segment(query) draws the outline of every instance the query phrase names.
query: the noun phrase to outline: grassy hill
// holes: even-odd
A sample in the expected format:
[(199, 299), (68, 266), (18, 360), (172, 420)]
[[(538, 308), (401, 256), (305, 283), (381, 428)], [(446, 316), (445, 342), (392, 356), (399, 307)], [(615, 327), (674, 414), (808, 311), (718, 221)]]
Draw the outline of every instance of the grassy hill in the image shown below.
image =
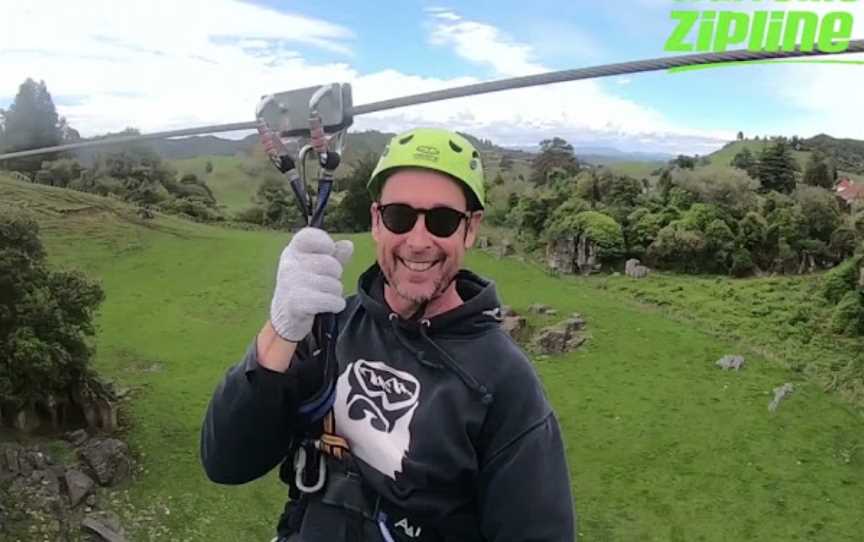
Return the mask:
[[(590, 339), (580, 351), (557, 357), (535, 357), (535, 364), (562, 424), (583, 540), (860, 540), (860, 504), (864, 498), (864, 417), (838, 394), (826, 394), (810, 373), (809, 363), (816, 352), (821, 362), (843, 364), (861, 352), (860, 343), (841, 343), (833, 351), (817, 341), (796, 353), (801, 364), (786, 363), (795, 346), (774, 327), (771, 315), (783, 313), (807, 294), (806, 278), (736, 281), (723, 278), (686, 279), (661, 275), (639, 282), (620, 277), (556, 278), (531, 265), (475, 252), (468, 260), (469, 267), (496, 280), (504, 302), (523, 312), (531, 303), (546, 303), (565, 315), (577, 310), (587, 319)], [(133, 398), (121, 415), (141, 467), (135, 483), (117, 493), (115, 507), (131, 531), (130, 540), (268, 540), (286, 492), (273, 475), (241, 487), (221, 487), (206, 481), (198, 462), (198, 431), (209, 397), (228, 366), (238, 361), (265, 319), (278, 255), (287, 238), (279, 233), (226, 230), (158, 215), (154, 220), (141, 221), (130, 207), (110, 199), (0, 178), (0, 201), (31, 211), (40, 224), (51, 262), (81, 269), (101, 280), (107, 297), (99, 315), (96, 366), (100, 372), (133, 389)], [(344, 277), (349, 289), (374, 256), (368, 235), (353, 236), (357, 249)], [(797, 390), (772, 416), (766, 408), (773, 388), (788, 380)], [(744, 354), (748, 362), (741, 372), (721, 372), (713, 362), (728, 353)], [(549, 322), (532, 316), (535, 327)], [(800, 295), (784, 297), (783, 287)]]

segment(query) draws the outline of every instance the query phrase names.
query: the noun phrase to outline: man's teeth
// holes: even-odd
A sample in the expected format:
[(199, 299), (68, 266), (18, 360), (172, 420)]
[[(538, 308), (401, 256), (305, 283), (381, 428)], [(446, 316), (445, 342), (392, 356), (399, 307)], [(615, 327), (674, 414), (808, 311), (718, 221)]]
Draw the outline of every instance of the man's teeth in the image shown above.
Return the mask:
[(413, 262), (405, 260), (402, 260), (405, 266), (414, 271), (420, 272), (425, 271), (431, 268), (436, 262)]

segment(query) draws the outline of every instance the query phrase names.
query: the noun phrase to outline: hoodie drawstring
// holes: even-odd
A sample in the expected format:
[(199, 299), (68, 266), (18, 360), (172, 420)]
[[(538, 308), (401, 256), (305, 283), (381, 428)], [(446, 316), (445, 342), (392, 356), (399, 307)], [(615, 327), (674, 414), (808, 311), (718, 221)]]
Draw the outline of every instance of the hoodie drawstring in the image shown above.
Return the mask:
[(481, 384), (472, 376), (459, 366), (458, 362), (451, 357), (446, 350), (437, 344), (427, 333), (427, 329), (431, 327), (431, 321), (427, 319), (419, 319), (419, 335), (440, 354), (443, 366), (425, 358), (424, 352), (413, 347), (403, 335), (400, 329), (398, 313), (390, 313), (388, 317), (395, 335), (401, 344), (418, 359), (421, 364), (436, 369), (446, 368), (451, 370), (469, 389), (481, 395), (482, 403), (488, 405), (493, 401), (493, 395), (486, 386)]

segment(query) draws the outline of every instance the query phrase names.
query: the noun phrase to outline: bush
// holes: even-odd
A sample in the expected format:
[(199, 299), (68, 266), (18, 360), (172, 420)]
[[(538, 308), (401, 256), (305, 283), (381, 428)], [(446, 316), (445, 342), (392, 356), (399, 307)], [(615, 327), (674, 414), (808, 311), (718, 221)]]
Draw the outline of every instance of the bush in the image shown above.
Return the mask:
[(856, 246), (856, 232), (852, 227), (843, 225), (837, 228), (832, 234), (829, 246), (829, 250), (832, 255), (837, 261), (841, 261), (849, 257), (854, 253)]
[(87, 367), (93, 352), (84, 337), (94, 336), (93, 313), (104, 299), (104, 292), (98, 284), (75, 272), (53, 271), (47, 267), (37, 224), (30, 219), (0, 207), (0, 294), (0, 353), (0, 402), (14, 410), (31, 406), (50, 397), (57, 399), (66, 397), (95, 378)]
[(864, 289), (859, 289), (847, 292), (840, 300), (833, 312), (831, 320), (831, 329), (836, 333), (844, 334), (852, 336), (856, 336), (864, 334)]
[(224, 218), (216, 210), (201, 201), (195, 199), (175, 198), (159, 204), (159, 209), (166, 213), (184, 215), (198, 222), (210, 222), (222, 220)]
[(837, 303), (848, 293), (856, 288), (861, 263), (864, 256), (858, 256), (849, 259), (829, 271), (824, 275), (822, 287), (822, 295), (831, 303)]
[(690, 230), (683, 228), (680, 222), (675, 222), (663, 228), (659, 231), (656, 239), (649, 247), (646, 255), (651, 263), (657, 267), (688, 272), (702, 272), (705, 267), (704, 259), (707, 245), (704, 236), (701, 232)]
[(751, 275), (756, 268), (751, 255), (750, 252), (743, 248), (739, 248), (733, 255), (730, 271), (731, 275), (739, 278)]
[(259, 225), (264, 225), (264, 209), (259, 206), (253, 206), (238, 212), (234, 216), (234, 220), (241, 222), (249, 223)]

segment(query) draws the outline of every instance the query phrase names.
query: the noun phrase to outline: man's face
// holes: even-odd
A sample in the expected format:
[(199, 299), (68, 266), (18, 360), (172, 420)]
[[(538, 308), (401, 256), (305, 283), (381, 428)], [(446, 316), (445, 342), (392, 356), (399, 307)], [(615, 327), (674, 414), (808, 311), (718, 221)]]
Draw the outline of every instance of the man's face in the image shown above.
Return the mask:
[(445, 291), (460, 268), (465, 252), (474, 242), (483, 212), (476, 212), (468, 219), (462, 220), (454, 233), (447, 237), (439, 237), (427, 231), (424, 214), (419, 216), (412, 229), (402, 234), (391, 232), (382, 221), (380, 206), (396, 203), (406, 204), (416, 209), (431, 209), (437, 207), (448, 207), (467, 214), (466, 199), (461, 187), (455, 180), (438, 172), (417, 168), (406, 168), (396, 172), (388, 178), (382, 190), (379, 203), (372, 203), (372, 234), (375, 241), (378, 263), (389, 283), (398, 296), (415, 305), (435, 299)]

